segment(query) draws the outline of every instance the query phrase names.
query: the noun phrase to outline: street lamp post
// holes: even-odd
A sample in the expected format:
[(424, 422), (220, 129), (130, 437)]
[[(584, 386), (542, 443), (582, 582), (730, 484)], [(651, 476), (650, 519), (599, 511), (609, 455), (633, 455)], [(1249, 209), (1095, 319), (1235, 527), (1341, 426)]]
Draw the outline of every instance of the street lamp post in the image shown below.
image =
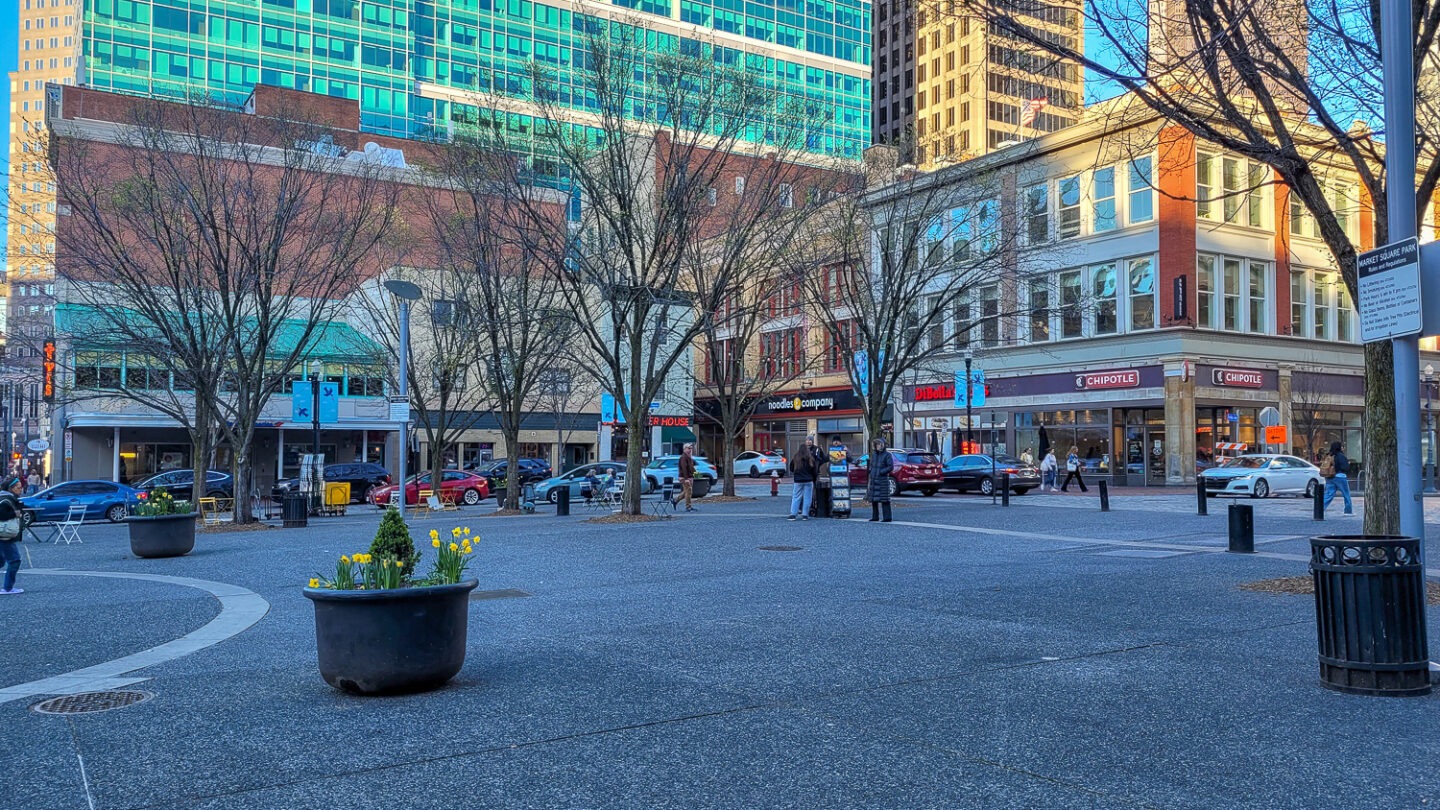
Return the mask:
[(317, 513), (324, 497), (320, 491), (323, 485), (320, 469), (320, 448), (321, 424), (319, 412), (320, 394), (324, 367), (321, 361), (312, 358), (310, 368), (314, 376), (312, 388), (312, 460), (310, 471), (311, 509)]
[(409, 306), (411, 301), (419, 300), (423, 291), (411, 282), (395, 279), (384, 282), (384, 287), (399, 300), (399, 320), (400, 342), (398, 354), (399, 368), (398, 372), (399, 386), (399, 396), (406, 399), (407, 418), (402, 422), (400, 433), (398, 498), (400, 515), (403, 520), (408, 492), (407, 471), (409, 436), (408, 402), (409, 324)]
[(966, 348), (964, 356), (965, 366), (965, 383), (966, 427), (966, 447), (964, 453), (973, 453), (973, 425), (972, 412), (973, 390), (972, 377), (973, 349)]

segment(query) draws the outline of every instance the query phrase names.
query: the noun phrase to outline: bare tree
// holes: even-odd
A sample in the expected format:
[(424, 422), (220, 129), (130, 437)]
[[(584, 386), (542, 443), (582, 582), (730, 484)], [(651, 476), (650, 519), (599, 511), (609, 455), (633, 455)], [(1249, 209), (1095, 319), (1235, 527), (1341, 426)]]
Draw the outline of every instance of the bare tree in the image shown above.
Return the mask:
[[(198, 377), (217, 382), (217, 390), (196, 393), (233, 451), (235, 470), (235, 520), (251, 522), (251, 446), (265, 406), (325, 340), (325, 327), (395, 217), (399, 175), (395, 169), (353, 156), (335, 142), (344, 135), (320, 124), (241, 112), (197, 97), (189, 103), (135, 102), (115, 134), (91, 134), (89, 146), (53, 150), (55, 168), (72, 211), (86, 205), (86, 225), (69, 231), (69, 256), (101, 253), (129, 268), (129, 290), (103, 308), (137, 318), (136, 332), (184, 328), (194, 333), (146, 347), (205, 349), (204, 359), (155, 359), (160, 363), (185, 362), (186, 383), (208, 388)], [(117, 283), (116, 273), (94, 265), (74, 286)], [(76, 258), (76, 269), (84, 272), (86, 259)], [(99, 148), (100, 140), (110, 140), (112, 148)], [(67, 130), (57, 121), (56, 134)]]
[[(545, 242), (530, 252), (547, 260), (561, 281), (560, 291), (575, 320), (590, 371), (612, 395), (632, 432), (647, 424), (648, 404), (659, 397), (673, 371), (687, 375), (694, 340), (704, 331), (696, 311), (712, 311), (731, 284), (734, 269), (705, 274), (705, 289), (696, 288), (695, 259), (721, 227), (743, 227), (748, 219), (773, 216), (777, 211), (762, 204), (746, 205), (744, 217), (714, 217), (711, 194), (750, 194), (746, 176), (767, 161), (789, 162), (810, 144), (793, 142), (792, 134), (804, 130), (792, 122), (820, 116), (816, 110), (795, 110), (764, 84), (759, 74), (712, 59), (708, 45), (676, 51), (647, 49), (642, 29), (612, 22), (575, 43), (577, 69), (563, 89), (553, 73), (537, 68), (534, 74), (537, 146), (536, 173), (563, 174), (579, 201), (580, 217), (569, 233), (555, 233), (549, 208), (537, 209), (535, 197), (521, 197), (515, 208), (533, 213), (534, 226), (526, 231)], [(624, 512), (640, 513), (642, 442), (634, 435), (628, 443)], [(585, 98), (585, 128), (573, 126), (569, 98)], [(776, 200), (781, 191), (776, 184), (755, 192)]]
[[(984, 19), (994, 33), (1056, 58), (1071, 61), (1126, 93), (1126, 103), (1141, 105), (1217, 147), (1268, 165), (1315, 220), (1318, 233), (1334, 257), (1353, 300), (1356, 295), (1356, 260), (1361, 240), (1347, 225), (1361, 205), (1373, 210), (1373, 240), (1378, 245), (1388, 241), (1387, 179), (1383, 170), (1383, 144), (1367, 123), (1383, 121), (1384, 87), (1380, 60), (1379, 5), (1365, 0), (1292, 3), (1269, 0), (1176, 0), (1147, 4), (1144, 15), (1122, 0), (1083, 0), (1080, 6), (1089, 31), (1083, 54), (1034, 23), (1048, 4), (1010, 0), (963, 0), (955, 12)], [(1393, 359), (1387, 342), (1366, 344), (1365, 467), (1371, 471), (1364, 530), (1383, 535), (1398, 531), (1397, 450), (1394, 419)], [(1437, 33), (1440, 29), (1440, 2), (1413, 2), (1414, 39), (1410, 54), (1417, 79), (1417, 212), (1423, 216), (1440, 180), (1440, 86), (1437, 80)], [(1352, 204), (1336, 193), (1332, 173), (1356, 177), (1363, 197)]]
[[(541, 378), (538, 390), (539, 410), (551, 417), (555, 426), (560, 457), (556, 469), (557, 474), (563, 471), (565, 449), (575, 433), (582, 425), (582, 408), (591, 407), (600, 395), (600, 382), (584, 371), (585, 365), (570, 358), (567, 351), (552, 358)], [(593, 420), (587, 424), (593, 425)]]

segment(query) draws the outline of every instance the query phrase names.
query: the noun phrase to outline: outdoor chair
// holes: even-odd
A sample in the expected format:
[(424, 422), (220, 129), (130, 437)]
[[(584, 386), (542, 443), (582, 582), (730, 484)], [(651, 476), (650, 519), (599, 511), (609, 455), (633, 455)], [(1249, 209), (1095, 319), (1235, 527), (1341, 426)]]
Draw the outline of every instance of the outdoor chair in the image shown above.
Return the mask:
[(428, 512), (436, 512), (459, 511), (459, 508), (453, 500), (433, 495), (429, 495), (426, 499), (425, 507)]
[(217, 525), (221, 522), (220, 519), (221, 514), (217, 498), (208, 497), (198, 499), (199, 509), (202, 519), (204, 525)]
[(78, 533), (79, 527), (83, 524), (86, 508), (84, 504), (71, 504), (64, 520), (58, 523), (55, 543), (65, 542), (67, 545), (71, 543), (83, 543)]
[(667, 486), (662, 489), (660, 497), (653, 501), (651, 507), (652, 513), (659, 517), (673, 517), (676, 511), (675, 494), (675, 490)]
[[(417, 502), (414, 508), (414, 513), (417, 518), (423, 516), (428, 515), (432, 510), (431, 501), (436, 500), (434, 491), (430, 489), (419, 489), (417, 496)], [(438, 508), (433, 511), (439, 511)]]

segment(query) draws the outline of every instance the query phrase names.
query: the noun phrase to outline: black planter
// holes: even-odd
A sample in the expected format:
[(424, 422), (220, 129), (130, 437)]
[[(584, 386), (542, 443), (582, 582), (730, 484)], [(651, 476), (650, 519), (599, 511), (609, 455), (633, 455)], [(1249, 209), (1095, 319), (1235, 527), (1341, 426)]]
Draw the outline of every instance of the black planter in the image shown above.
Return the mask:
[(465, 659), (468, 619), (469, 593), (479, 582), (472, 578), (457, 584), (370, 591), (340, 591), (306, 588), (303, 594), (314, 602), (319, 666), (323, 679), (332, 686), (351, 693), (371, 695), (422, 691), (439, 687), (459, 672)]
[(194, 548), (196, 513), (192, 513), (158, 516), (132, 516), (125, 518), (129, 528), (131, 550), (137, 557), (154, 558), (180, 556), (188, 553)]

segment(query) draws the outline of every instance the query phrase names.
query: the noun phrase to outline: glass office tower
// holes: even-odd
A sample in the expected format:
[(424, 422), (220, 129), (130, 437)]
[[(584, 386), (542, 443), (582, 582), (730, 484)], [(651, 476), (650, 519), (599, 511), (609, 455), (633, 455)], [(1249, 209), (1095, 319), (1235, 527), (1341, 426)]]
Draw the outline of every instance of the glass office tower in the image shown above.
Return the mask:
[(863, 0), (619, 0), (612, 6), (590, 1), (457, 0), (84, 0), (80, 80), (96, 88), (164, 97), (184, 97), (204, 93), (241, 103), (258, 83), (359, 100), (364, 130), (405, 137), (422, 137), (475, 118), (476, 89), (520, 92), (531, 59), (554, 68), (562, 88), (576, 47), (592, 26), (621, 22), (643, 27), (647, 50), (679, 49), (706, 54), (719, 64), (742, 65), (762, 75), (778, 94), (818, 106), (830, 122), (811, 150), (856, 160), (870, 141), (870, 2)]

